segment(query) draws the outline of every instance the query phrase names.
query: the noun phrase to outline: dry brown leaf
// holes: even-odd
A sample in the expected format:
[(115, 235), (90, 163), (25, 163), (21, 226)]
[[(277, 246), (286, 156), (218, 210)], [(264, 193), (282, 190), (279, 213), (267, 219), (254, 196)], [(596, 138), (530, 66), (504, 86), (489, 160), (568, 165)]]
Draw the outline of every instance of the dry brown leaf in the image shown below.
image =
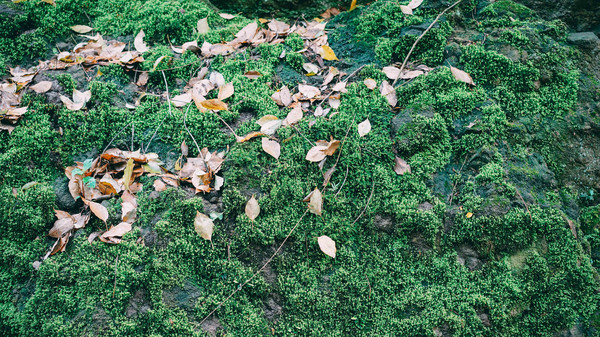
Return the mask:
[(306, 160), (313, 162), (319, 162), (325, 158), (327, 154), (323, 151), (327, 150), (328, 146), (318, 145), (311, 147), (306, 156)]
[(227, 110), (228, 108), (227, 104), (218, 99), (212, 99), (208, 100), (205, 100), (199, 103), (205, 108), (211, 110), (215, 110), (219, 111), (223, 110)]
[(158, 179), (154, 181), (153, 185), (156, 191), (159, 192), (165, 191), (167, 188), (166, 184), (160, 179)]
[(256, 79), (263, 75), (260, 72), (256, 71), (248, 71), (243, 75), (249, 79)]
[(83, 199), (84, 203), (86, 203), (90, 208), (93, 214), (101, 220), (106, 223), (107, 220), (109, 215), (107, 210), (104, 206), (99, 203), (91, 201), (86, 201), (88, 200)]
[(252, 40), (256, 34), (258, 29), (258, 25), (256, 21), (253, 21), (247, 25), (243, 28), (237, 33), (235, 35), (237, 39), (241, 42), (246, 42)]
[(262, 149), (268, 154), (272, 156), (276, 159), (278, 159), (280, 155), (280, 144), (277, 142), (264, 137), (263, 139), (262, 137)]
[(340, 141), (338, 140), (331, 139), (331, 141), (327, 143), (326, 148), (327, 149), (322, 150), (327, 156), (331, 156), (336, 152), (340, 145)]
[(199, 34), (204, 34), (208, 33), (210, 29), (208, 25), (207, 18), (202, 18), (204, 19), (200, 19), (197, 23), (197, 29)]
[(283, 22), (274, 19), (269, 22), (268, 27), (274, 32), (281, 35), (287, 33), (290, 28), (291, 27), (287, 24)]
[(336, 256), (336, 245), (334, 240), (327, 236), (321, 236), (319, 237), (318, 238), (318, 244), (321, 251), (327, 255), (333, 258), (337, 257)]
[(197, 213), (194, 222), (194, 228), (197, 233), (203, 238), (210, 241), (212, 237), (214, 227), (214, 223), (208, 216), (197, 211)]
[(475, 86), (475, 84), (473, 80), (469, 74), (464, 71), (459, 69), (452, 66), (450, 66), (450, 67), (452, 74), (456, 80)]
[(309, 195), (307, 195), (303, 201), (308, 202), (308, 208), (311, 213), (315, 214), (320, 216), (322, 213), (322, 207), (323, 201), (321, 192), (316, 188), (314, 190), (309, 193)]
[(46, 92), (50, 90), (52, 86), (52, 82), (48, 81), (42, 81), (30, 87), (33, 91), (39, 94), (45, 93)]
[(352, 10), (356, 9), (357, 5), (357, 0), (352, 0), (351, 3), (349, 10), (350, 11), (354, 11)]
[(93, 28), (85, 25), (75, 25), (70, 27), (71, 29), (72, 30), (78, 33), (83, 34), (87, 33), (93, 30)]
[(257, 201), (253, 195), (248, 201), (245, 207), (245, 213), (250, 219), (250, 220), (254, 221), (260, 213), (260, 207)]
[(111, 227), (108, 231), (104, 232), (100, 237), (100, 240), (107, 243), (113, 243), (115, 244), (120, 243), (121, 239), (120, 238), (127, 233), (131, 231), (132, 227), (130, 223), (125, 222), (121, 222), (116, 226)]
[(233, 82), (229, 82), (219, 88), (218, 97), (219, 100), (224, 100), (227, 98), (231, 97), (234, 93), (234, 89)]
[(145, 36), (144, 30), (140, 30), (140, 31), (136, 36), (134, 40), (134, 46), (136, 50), (140, 53), (142, 53), (146, 52), (150, 50), (150, 48), (148, 48), (146, 44), (143, 40)]
[(263, 126), (268, 122), (276, 120), (279, 120), (279, 118), (273, 115), (265, 115), (256, 121), (256, 123), (262, 127)]
[(407, 162), (400, 158), (396, 156), (395, 158), (395, 162), (394, 171), (399, 175), (403, 175), (408, 172), (409, 173), (411, 173), (411, 168), (409, 164)]
[(368, 119), (365, 119), (364, 121), (359, 124), (358, 125), (358, 132), (360, 137), (362, 137), (369, 133), (371, 130), (371, 125)]

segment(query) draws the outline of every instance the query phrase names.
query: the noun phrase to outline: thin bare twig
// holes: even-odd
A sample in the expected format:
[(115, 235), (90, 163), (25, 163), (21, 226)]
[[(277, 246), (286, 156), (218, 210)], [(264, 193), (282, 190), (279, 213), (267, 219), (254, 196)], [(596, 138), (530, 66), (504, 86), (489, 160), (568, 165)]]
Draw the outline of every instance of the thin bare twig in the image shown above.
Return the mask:
[[(407, 63), (409, 58), (414, 50), (414, 49), (418, 43), (444, 14), (451, 9), (460, 3), (463, 0), (459, 0), (453, 4), (440, 13), (434, 20), (420, 36), (416, 39), (404, 60), (399, 72), (400, 73), (403, 71)], [(399, 77), (397, 77), (392, 84), (393, 87), (396, 83)]]
[(118, 133), (114, 136), (106, 146), (102, 152), (103, 154), (117, 137), (126, 129), (124, 128), (130, 127), (128, 126), (132, 125), (133, 121), (128, 124), (120, 129)]
[(339, 193), (340, 193), (342, 189), (345, 184), (349, 171), (349, 166), (347, 165), (346, 173), (343, 181), (340, 187), (334, 196), (336, 199)]
[(300, 218), (273, 254), (259, 270), (255, 272), (252, 276), (243, 283), (237, 287), (238, 288), (234, 291), (214, 309), (206, 316), (201, 320), (200, 324), (204, 323), (204, 321), (210, 317), (225, 303), (255, 277), (265, 268), (280, 251), (283, 246), (291, 235), (295, 230), (301, 222), (306, 214), (308, 213), (308, 208)]
[(197, 148), (199, 154), (202, 158), (202, 154), (199, 146), (196, 140), (188, 128), (186, 123), (187, 115), (188, 112), (191, 106), (191, 104), (189, 104), (184, 114), (184, 127), (192, 139)]
[(373, 178), (373, 181), (371, 190), (370, 195), (365, 206), (362, 211), (352, 224), (353, 225), (360, 219), (365, 212), (368, 207), (373, 195), (375, 184), (375, 178)]
[(163, 77), (166, 88), (166, 92), (168, 104), (169, 113), (172, 117), (171, 103), (169, 90), (168, 85), (165, 74), (164, 75), (164, 70), (161, 70), (161, 73)]
[(297, 131), (300, 136), (301, 136), (313, 146), (315, 146), (315, 144), (303, 135), (295, 125), (291, 124), (292, 127)]

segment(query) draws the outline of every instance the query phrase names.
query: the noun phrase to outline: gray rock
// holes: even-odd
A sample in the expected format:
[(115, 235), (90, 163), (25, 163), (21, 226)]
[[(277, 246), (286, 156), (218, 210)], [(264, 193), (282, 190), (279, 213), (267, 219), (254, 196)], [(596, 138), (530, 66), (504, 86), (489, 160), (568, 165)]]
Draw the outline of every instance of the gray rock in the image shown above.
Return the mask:
[(55, 192), (56, 200), (57, 205), (59, 209), (64, 210), (68, 210), (73, 209), (76, 205), (77, 201), (72, 197), (69, 191), (68, 185), (69, 179), (64, 176), (58, 178), (54, 181), (53, 188)]
[(569, 43), (570, 43), (581, 48), (592, 50), (598, 48), (600, 45), (600, 40), (597, 35), (592, 32), (581, 32), (579, 33), (573, 33), (569, 34), (567, 39)]
[(382, 231), (387, 233), (391, 233), (394, 229), (394, 222), (392, 217), (388, 215), (381, 215), (377, 214), (374, 218), (374, 224), (376, 228)]
[(405, 109), (399, 113), (393, 118), (391, 122), (391, 126), (393, 134), (396, 134), (400, 129), (400, 128), (409, 123), (412, 122), (412, 118), (410, 113), (410, 109)]
[(457, 248), (457, 259), (460, 264), (466, 267), (471, 271), (480, 269), (482, 267), (483, 263), (481, 260), (477, 251), (470, 246), (465, 244)]

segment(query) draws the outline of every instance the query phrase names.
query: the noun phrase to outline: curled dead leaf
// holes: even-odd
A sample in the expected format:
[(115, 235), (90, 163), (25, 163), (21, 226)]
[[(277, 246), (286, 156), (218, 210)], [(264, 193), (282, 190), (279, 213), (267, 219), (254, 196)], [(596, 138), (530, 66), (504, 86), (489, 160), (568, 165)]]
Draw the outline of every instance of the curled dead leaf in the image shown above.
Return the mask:
[(395, 162), (394, 171), (399, 175), (404, 175), (406, 172), (411, 173), (411, 168), (409, 164), (407, 162), (400, 158), (396, 156), (395, 158)]
[(322, 208), (323, 200), (322, 195), (318, 188), (316, 188), (308, 194), (304, 199), (303, 201), (308, 202), (308, 208), (310, 212), (316, 215), (321, 215), (322, 213)]
[(211, 110), (215, 110), (219, 111), (223, 110), (227, 110), (228, 108), (227, 104), (222, 101), (218, 99), (208, 99), (210, 100), (205, 100), (199, 103), (205, 108)]
[(134, 40), (134, 46), (137, 51), (141, 53), (142, 53), (146, 52), (150, 50), (144, 41), (145, 34), (143, 30), (140, 30), (140, 31), (136, 36)]

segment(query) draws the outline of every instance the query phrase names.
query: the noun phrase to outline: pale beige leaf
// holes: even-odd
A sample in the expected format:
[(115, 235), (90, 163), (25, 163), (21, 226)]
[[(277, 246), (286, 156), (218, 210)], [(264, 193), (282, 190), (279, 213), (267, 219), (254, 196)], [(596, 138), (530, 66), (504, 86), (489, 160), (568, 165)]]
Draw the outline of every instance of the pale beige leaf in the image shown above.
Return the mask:
[(282, 124), (283, 126), (287, 126), (295, 124), (303, 118), (303, 113), (301, 107), (297, 104), (288, 114), (284, 120)]
[(304, 70), (309, 74), (315, 74), (319, 73), (320, 69), (319, 66), (316, 65), (312, 63), (304, 63), (303, 66)]
[(197, 211), (197, 213), (194, 222), (194, 228), (197, 233), (203, 238), (210, 241), (212, 237), (214, 227), (214, 223), (208, 216)]
[(268, 27), (274, 32), (278, 34), (285, 34), (290, 29), (289, 25), (283, 22), (274, 19), (269, 22)]
[(104, 232), (100, 237), (103, 242), (112, 243), (118, 243), (122, 240), (114, 238), (120, 238), (127, 233), (131, 231), (132, 227), (130, 223), (125, 222), (121, 222), (116, 226), (111, 227), (108, 231)]
[(318, 237), (318, 245), (322, 252), (331, 257), (334, 258), (336, 257), (336, 245), (334, 240), (327, 236), (322, 236)]
[(332, 89), (333, 91), (338, 92), (346, 93), (347, 91), (346, 86), (347, 82), (345, 81), (344, 81), (336, 84)]
[(231, 97), (234, 93), (234, 89), (233, 82), (229, 82), (219, 88), (218, 99), (220, 100), (224, 100), (227, 98)]
[(145, 34), (143, 30), (140, 30), (140, 31), (136, 36), (134, 40), (134, 46), (137, 51), (141, 53), (142, 53), (146, 52), (150, 50), (144, 41)]
[(197, 23), (197, 29), (199, 34), (204, 34), (208, 33), (210, 29), (208, 25), (207, 18), (202, 18), (204, 19), (200, 19)]
[(420, 75), (424, 74), (425, 73), (421, 70), (413, 70), (411, 71), (404, 71), (399, 75), (399, 79), (404, 79), (404, 80), (408, 79), (412, 79), (417, 77)]
[(321, 93), (319, 89), (313, 86), (300, 84), (298, 86), (299, 91), (303, 94), (302, 95), (309, 99), (311, 99), (317, 96), (320, 96)]
[(380, 90), (381, 94), (385, 96), (390, 106), (395, 106), (397, 102), (397, 99), (396, 92), (392, 85), (390, 85), (387, 81), (383, 81), (381, 85)]
[(153, 185), (156, 191), (158, 192), (165, 191), (167, 188), (166, 184), (162, 181), (162, 180), (158, 179), (154, 181)]
[(400, 75), (400, 69), (396, 67), (390, 66), (386, 67), (385, 66), (382, 70), (387, 77), (394, 80), (398, 78)]
[(316, 145), (309, 150), (306, 156), (306, 160), (313, 162), (319, 162), (325, 158), (327, 154), (323, 151), (327, 150), (328, 146), (318, 145)]
[(234, 18), (236, 16), (234, 15), (233, 15), (225, 13), (219, 13), (219, 16), (223, 18), (223, 19), (230, 20)]
[(414, 10), (415, 9), (419, 7), (422, 4), (423, 0), (411, 0), (409, 4), (406, 6)]
[(406, 15), (413, 15), (413, 13), (412, 8), (407, 6), (401, 5), (400, 4), (400, 8), (402, 12)]
[(450, 66), (451, 71), (455, 79), (462, 82), (475, 86), (475, 84), (473, 80), (469, 74), (464, 71), (454, 67)]
[(280, 144), (277, 142), (264, 137), (263, 139), (262, 137), (262, 147), (264, 151), (268, 154), (272, 156), (276, 159), (278, 159), (280, 155)]
[(83, 34), (87, 33), (93, 30), (93, 28), (85, 25), (75, 25), (70, 27), (71, 29), (72, 30), (78, 33)]
[(363, 81), (367, 88), (372, 90), (376, 88), (377, 86), (377, 84), (375, 80), (371, 78), (368, 78)]
[(399, 157), (395, 157), (395, 162), (394, 171), (399, 175), (403, 175), (408, 172), (409, 173), (411, 172), (411, 168), (410, 166), (407, 162), (400, 158)]
[(265, 134), (270, 136), (274, 134), (282, 125), (282, 120), (276, 119), (278, 120), (273, 120), (266, 122), (261, 126), (261, 130), (260, 131)]
[(322, 208), (323, 200), (322, 195), (318, 188), (316, 188), (303, 200), (308, 201), (308, 208), (310, 212), (316, 215), (321, 215), (322, 213)]
[(52, 86), (52, 82), (48, 81), (42, 81), (30, 87), (33, 91), (39, 94), (44, 93), (50, 90)]
[(248, 201), (245, 207), (245, 214), (253, 221), (255, 220), (260, 213), (260, 207), (257, 201), (253, 195)]
[(360, 137), (362, 137), (369, 133), (371, 130), (371, 125), (368, 119), (365, 120), (359, 124), (358, 125), (358, 132)]

